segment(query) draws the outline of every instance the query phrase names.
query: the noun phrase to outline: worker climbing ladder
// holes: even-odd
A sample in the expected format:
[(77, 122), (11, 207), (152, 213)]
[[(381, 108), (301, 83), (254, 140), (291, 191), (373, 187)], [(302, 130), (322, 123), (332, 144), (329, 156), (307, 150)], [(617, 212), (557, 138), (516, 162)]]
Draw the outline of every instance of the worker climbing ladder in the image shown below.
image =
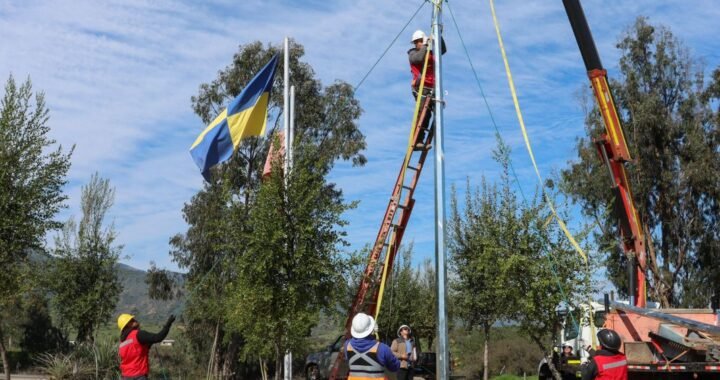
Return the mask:
[[(345, 338), (348, 339), (353, 317), (359, 312), (364, 312), (376, 316), (380, 309), (385, 281), (392, 267), (415, 203), (413, 196), (425, 163), (434, 134), (433, 126), (435, 121), (424, 123), (425, 119), (431, 117), (432, 96), (425, 96), (420, 99), (422, 103), (412, 130), (406, 155), (400, 170), (384, 215), (366, 267), (359, 284), (358, 290), (350, 307), (345, 325)], [(337, 379), (340, 366), (343, 360), (342, 351), (338, 356), (332, 370), (330, 379)], [(424, 145), (425, 149), (415, 149), (416, 141)]]

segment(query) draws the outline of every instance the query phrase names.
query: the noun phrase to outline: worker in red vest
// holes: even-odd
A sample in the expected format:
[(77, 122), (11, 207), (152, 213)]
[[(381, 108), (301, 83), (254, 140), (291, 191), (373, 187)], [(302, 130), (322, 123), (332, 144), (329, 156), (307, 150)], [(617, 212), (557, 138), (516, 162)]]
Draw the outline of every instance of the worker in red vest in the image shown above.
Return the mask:
[(123, 380), (147, 380), (149, 372), (149, 350), (152, 344), (162, 342), (167, 335), (172, 324), (175, 320), (175, 316), (171, 315), (160, 332), (156, 333), (150, 333), (146, 331), (140, 330), (140, 325), (135, 319), (133, 315), (127, 314), (121, 314), (118, 318), (118, 326), (121, 331), (119, 350), (121, 375)]
[(628, 369), (626, 356), (619, 351), (622, 345), (622, 341), (619, 335), (613, 329), (602, 329), (598, 331), (597, 337), (602, 349), (595, 351), (590, 351), (591, 357), (583, 366), (581, 370), (582, 376), (582, 380), (628, 380)]
[[(413, 33), (411, 43), (415, 46), (407, 52), (411, 69), (412, 77), (411, 88), (412, 86), (413, 95), (417, 98), (421, 81), (421, 77), (429, 43), (431, 41), (422, 30), (418, 30)], [(431, 50), (428, 58), (422, 95), (421, 106), (424, 102), (426, 96), (432, 96), (435, 84), (435, 76), (433, 52)], [(425, 132), (428, 128), (431, 115), (434, 109), (434, 102), (430, 102), (430, 108), (422, 122), (422, 128), (419, 132), (414, 147), (415, 150), (419, 150), (430, 149), (430, 146), (425, 146), (424, 141)], [(441, 46), (442, 54), (446, 53), (445, 39), (441, 39)]]

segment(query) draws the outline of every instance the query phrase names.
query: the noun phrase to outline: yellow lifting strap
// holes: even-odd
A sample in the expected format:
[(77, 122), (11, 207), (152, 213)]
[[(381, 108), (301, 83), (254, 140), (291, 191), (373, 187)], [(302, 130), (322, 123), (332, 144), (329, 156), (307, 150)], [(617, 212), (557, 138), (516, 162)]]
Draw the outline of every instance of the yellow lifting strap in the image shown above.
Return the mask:
[[(412, 120), (406, 152), (401, 170), (400, 179), (399, 183), (403, 184), (405, 179), (405, 175), (408, 163), (412, 154), (415, 136), (415, 131), (420, 109), (422, 98), (429, 59), (432, 48), (429, 43), (424, 60), (419, 88)], [(393, 229), (386, 252), (380, 284), (374, 318), (377, 322), (381, 308), (389, 267), (388, 269), (389, 253), (393, 248), (393, 243), (395, 239), (395, 230)], [(402, 187), (398, 195), (401, 198)], [(397, 202), (401, 201), (398, 198)]]
[[(589, 264), (587, 255), (577, 242), (567, 227), (565, 223), (556, 211), (552, 200), (544, 189), (542, 177), (538, 168), (525, 125), (511, 72), (497, 18), (494, 5), (494, 0), (489, 0), (494, 25), (510, 89), (516, 113), (523, 136), (525, 144), (545, 199), (548, 206), (551, 211), (552, 215), (557, 222), (562, 231), (577, 253), (581, 256), (585, 263), (587, 268)], [(592, 303), (588, 302), (589, 312), (589, 319), (592, 337), (593, 347), (597, 345), (597, 340), (595, 332), (596, 328), (594, 322), (594, 311), (592, 307)], [(578, 326), (579, 332), (582, 327)]]
[(542, 177), (538, 168), (525, 125), (517, 96), (516, 91), (509, 64), (506, 54), (496, 14), (493, 0), (489, 0), (494, 24), (509, 85), (516, 113), (524, 139), (525, 144), (530, 157), (541, 188), (548, 206), (562, 231), (577, 252), (587, 264), (588, 261), (587, 256), (568, 229), (565, 223), (556, 212), (554, 205), (548, 194), (544, 189)]

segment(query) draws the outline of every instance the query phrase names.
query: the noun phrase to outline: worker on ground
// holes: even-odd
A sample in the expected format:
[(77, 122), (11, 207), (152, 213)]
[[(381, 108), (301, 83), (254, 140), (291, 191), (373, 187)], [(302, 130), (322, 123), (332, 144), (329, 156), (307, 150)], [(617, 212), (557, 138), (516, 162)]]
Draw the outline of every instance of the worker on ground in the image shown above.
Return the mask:
[(397, 380), (412, 380), (414, 376), (414, 367), (417, 362), (419, 349), (416, 344), (415, 340), (412, 336), (412, 331), (408, 325), (401, 325), (397, 331), (398, 338), (394, 339), (391, 345), (391, 350), (395, 357), (400, 360), (400, 368), (397, 375)]
[(370, 380), (385, 379), (385, 370), (392, 372), (397, 372), (401, 364), (386, 344), (376, 341), (373, 334), (377, 330), (377, 326), (373, 317), (363, 313), (358, 313), (353, 319), (351, 329), (352, 339), (346, 342), (344, 350), (349, 369), (348, 380)]
[(622, 345), (622, 341), (619, 335), (613, 329), (602, 329), (598, 331), (597, 336), (601, 349), (596, 351), (589, 350), (591, 357), (581, 368), (582, 380), (627, 380), (628, 376), (628, 370), (626, 356), (619, 351)]
[(171, 314), (160, 333), (151, 333), (146, 331), (140, 330), (140, 325), (136, 320), (133, 315), (127, 314), (121, 314), (118, 318), (118, 326), (121, 331), (119, 348), (120, 366), (122, 380), (147, 380), (149, 372), (149, 350), (152, 344), (162, 342), (167, 335), (172, 324), (175, 320), (175, 316)]
[[(412, 81), (411, 85), (414, 97), (417, 99), (426, 55), (428, 50), (428, 46), (431, 41), (422, 30), (418, 30), (413, 33), (411, 43), (415, 46), (407, 52), (411, 69), (412, 77)], [(421, 102), (421, 107), (427, 96), (431, 97), (434, 92), (435, 80), (434, 59), (433, 52), (430, 51), (427, 63), (427, 68), (425, 72), (425, 80), (423, 84), (423, 90)], [(421, 129), (418, 133), (414, 146), (414, 150), (423, 150), (430, 149), (431, 146), (424, 144), (425, 138), (425, 134), (428, 129), (430, 120), (434, 109), (434, 102), (431, 102), (427, 113), (421, 123)], [(441, 39), (441, 49), (443, 55), (446, 51), (444, 39)], [(422, 109), (418, 111), (418, 117), (421, 117)]]
[(579, 363), (579, 359), (575, 354), (574, 356), (573, 348), (570, 344), (564, 343), (562, 347), (562, 352), (560, 357), (560, 361), (559, 370), (561, 373), (563, 380), (571, 380), (576, 379), (576, 376)]

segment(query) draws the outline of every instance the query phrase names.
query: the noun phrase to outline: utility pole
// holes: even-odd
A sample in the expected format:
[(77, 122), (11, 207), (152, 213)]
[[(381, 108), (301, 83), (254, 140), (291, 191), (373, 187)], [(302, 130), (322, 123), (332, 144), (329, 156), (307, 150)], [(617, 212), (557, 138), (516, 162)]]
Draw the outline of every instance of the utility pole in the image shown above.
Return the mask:
[(434, 91), (435, 101), (435, 164), (435, 246), (438, 311), (437, 320), (438, 327), (437, 354), (437, 379), (444, 380), (449, 380), (449, 365), (448, 332), (446, 302), (447, 292), (446, 286), (447, 280), (446, 254), (445, 207), (444, 145), (443, 124), (443, 103), (441, 32), (441, 22), (442, 0), (433, 0), (434, 4), (433, 13), (433, 23), (432, 27), (435, 77), (435, 87)]

